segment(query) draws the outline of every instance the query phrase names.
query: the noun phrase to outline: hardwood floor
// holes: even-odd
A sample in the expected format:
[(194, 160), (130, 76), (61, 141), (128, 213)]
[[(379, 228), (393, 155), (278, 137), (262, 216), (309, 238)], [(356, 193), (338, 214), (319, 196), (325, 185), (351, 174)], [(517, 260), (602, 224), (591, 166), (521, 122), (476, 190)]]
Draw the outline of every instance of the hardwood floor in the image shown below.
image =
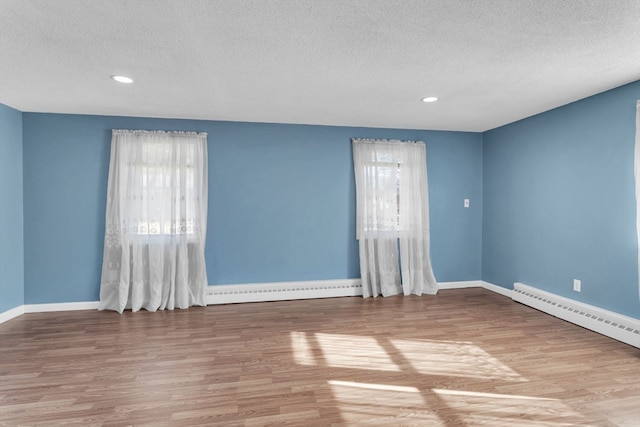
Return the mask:
[(437, 296), (373, 298), (345, 298), (241, 304), (149, 313), (83, 311), (27, 314), (0, 325), (0, 426), (274, 426), (383, 425), (452, 426), (640, 426), (640, 350), (547, 315), (483, 289), (442, 290)]

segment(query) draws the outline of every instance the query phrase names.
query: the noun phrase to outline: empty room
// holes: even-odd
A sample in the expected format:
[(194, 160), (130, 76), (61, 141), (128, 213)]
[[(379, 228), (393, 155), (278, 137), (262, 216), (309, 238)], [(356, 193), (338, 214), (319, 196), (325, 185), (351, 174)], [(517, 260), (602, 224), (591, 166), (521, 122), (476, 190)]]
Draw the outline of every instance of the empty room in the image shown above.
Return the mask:
[(0, 426), (547, 426), (640, 426), (640, 1), (631, 0), (0, 0)]

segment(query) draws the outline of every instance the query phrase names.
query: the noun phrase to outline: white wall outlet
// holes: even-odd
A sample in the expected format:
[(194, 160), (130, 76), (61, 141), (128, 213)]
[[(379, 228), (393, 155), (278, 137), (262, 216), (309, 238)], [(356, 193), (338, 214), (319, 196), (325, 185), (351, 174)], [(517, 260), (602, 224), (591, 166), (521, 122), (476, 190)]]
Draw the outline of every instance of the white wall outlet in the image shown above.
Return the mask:
[(573, 290), (577, 292), (581, 292), (581, 280), (575, 279), (573, 281)]
[(464, 199), (464, 206), (465, 208), (469, 208), (470, 204), (470, 200), (468, 199)]

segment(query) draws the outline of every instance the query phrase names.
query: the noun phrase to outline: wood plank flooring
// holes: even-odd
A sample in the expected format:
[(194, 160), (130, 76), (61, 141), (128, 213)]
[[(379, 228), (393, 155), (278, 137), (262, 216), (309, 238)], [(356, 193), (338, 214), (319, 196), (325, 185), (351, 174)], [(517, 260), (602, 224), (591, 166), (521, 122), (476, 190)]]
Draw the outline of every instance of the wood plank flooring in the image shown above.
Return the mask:
[(373, 298), (345, 298), (228, 305), (151, 313), (85, 311), (27, 314), (0, 325), (0, 425), (7, 426), (343, 426), (354, 425), (479, 426), (640, 426), (640, 350), (547, 315), (483, 289), (442, 290), (437, 296)]

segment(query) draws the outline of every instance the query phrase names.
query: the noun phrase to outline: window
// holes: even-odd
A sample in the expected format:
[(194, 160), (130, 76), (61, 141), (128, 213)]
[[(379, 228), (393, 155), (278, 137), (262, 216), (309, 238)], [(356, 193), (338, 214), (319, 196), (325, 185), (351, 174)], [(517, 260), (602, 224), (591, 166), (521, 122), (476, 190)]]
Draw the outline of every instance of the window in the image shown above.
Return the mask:
[[(373, 202), (376, 208), (368, 214), (364, 226), (366, 231), (371, 232), (392, 232), (399, 231), (404, 227), (401, 223), (400, 208), (400, 190), (401, 164), (388, 162), (372, 162), (365, 165), (366, 174), (373, 176), (372, 184)], [(385, 212), (391, 215), (382, 215), (375, 213)]]
[(139, 197), (134, 196), (140, 205), (140, 213), (137, 217), (132, 231), (139, 235), (172, 235), (185, 234), (190, 235), (194, 233), (195, 172), (194, 174), (195, 146), (193, 141), (183, 142), (177, 147), (169, 142), (145, 142), (141, 144), (140, 158), (132, 164), (134, 170), (130, 172), (135, 176), (135, 184), (138, 188)]
[(425, 166), (413, 158), (413, 150), (407, 150), (406, 144), (396, 143), (389, 141), (381, 141), (376, 144), (369, 142), (363, 142), (358, 145), (358, 150), (354, 151), (354, 161), (356, 165), (356, 184), (358, 196), (358, 231), (370, 234), (389, 237), (393, 236), (397, 237), (411, 228), (411, 224), (416, 222), (416, 215), (422, 215), (422, 208), (419, 202), (422, 196), (423, 186), (420, 180), (426, 178), (426, 173), (422, 172)]

